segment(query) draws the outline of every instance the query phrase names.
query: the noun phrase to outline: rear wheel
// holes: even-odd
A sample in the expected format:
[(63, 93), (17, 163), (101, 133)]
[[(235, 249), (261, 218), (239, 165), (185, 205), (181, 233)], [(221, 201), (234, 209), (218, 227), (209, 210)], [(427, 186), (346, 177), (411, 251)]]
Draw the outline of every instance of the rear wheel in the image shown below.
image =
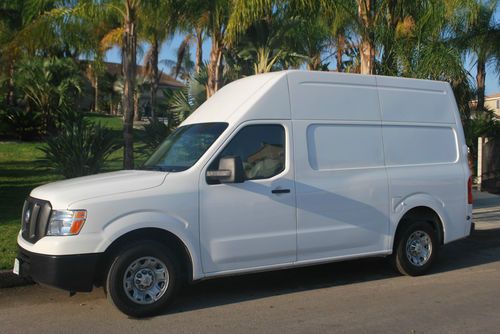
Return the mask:
[(179, 264), (175, 254), (158, 242), (146, 240), (134, 244), (116, 256), (108, 271), (106, 286), (108, 298), (121, 312), (134, 317), (141, 317), (153, 315), (164, 309), (172, 300), (178, 291), (181, 284)]
[(394, 252), (392, 258), (395, 268), (401, 273), (405, 275), (414, 276), (423, 275), (429, 270), (437, 255), (439, 244), (438, 244), (436, 232), (430, 224), (426, 222), (415, 221), (407, 223), (407, 225), (396, 237)]

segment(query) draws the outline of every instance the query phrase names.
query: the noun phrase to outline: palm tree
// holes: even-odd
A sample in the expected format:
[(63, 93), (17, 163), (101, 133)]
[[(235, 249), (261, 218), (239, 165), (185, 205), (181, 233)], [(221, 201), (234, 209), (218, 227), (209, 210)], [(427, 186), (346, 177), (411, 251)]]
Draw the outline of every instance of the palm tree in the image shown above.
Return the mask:
[(186, 15), (186, 20), (191, 23), (192, 27), (197, 33), (197, 69), (200, 70), (201, 56), (201, 44), (204, 30), (211, 40), (211, 47), (207, 69), (208, 80), (206, 89), (208, 98), (223, 86), (223, 70), (224, 66), (223, 59), (223, 54), (228, 46), (228, 41), (226, 37), (226, 32), (230, 14), (232, 11), (234, 0), (208, 0), (204, 1), (192, 0), (185, 2), (183, 9), (184, 15)]
[(2, 60), (0, 67), (0, 71), (6, 74), (7, 82), (7, 87), (5, 99), (8, 105), (12, 106), (14, 103), (14, 75), (16, 54), (15, 50), (9, 49), (8, 46), (10, 42), (18, 31), (22, 28), (22, 2), (18, 0), (17, 1), (3, 2), (0, 5), (0, 60)]
[[(231, 41), (237, 41), (254, 22), (270, 16), (273, 12), (284, 11), (289, 11), (291, 16), (296, 15), (311, 22), (316, 21), (318, 26), (312, 25), (309, 29), (316, 34), (323, 34), (322, 29), (327, 28), (330, 32), (330, 38), (337, 41), (337, 62), (340, 69), (342, 65), (342, 56), (346, 43), (346, 38), (347, 30), (354, 28), (358, 17), (356, 1), (352, 0), (325, 1), (318, 0), (235, 0), (233, 12), (231, 14), (228, 26), (228, 39)], [(311, 60), (310, 68), (319, 68), (318, 55), (326, 47), (324, 37), (316, 41), (310, 41), (311, 35), (304, 40), (304, 36), (302, 36), (305, 48)], [(370, 29), (361, 30), (362, 34)], [(367, 1), (365, 5), (369, 5), (371, 2)], [(326, 25), (326, 27), (321, 27), (321, 25)]]
[[(471, 20), (469, 25), (465, 27), (464, 31), (459, 32), (456, 40), (458, 45), (469, 53), (474, 55), (476, 68), (477, 110), (484, 110), (485, 90), (486, 68), (488, 64), (499, 64), (500, 60), (500, 30), (500, 23), (494, 21), (494, 16), (498, 6), (498, 0), (492, 0), (485, 3), (480, 1), (476, 20)], [(497, 73), (500, 73), (500, 67), (496, 65)]]
[(33, 111), (40, 112), (43, 118), (44, 123), (43, 125), (45, 132), (54, 133), (56, 125), (56, 118), (61, 116), (62, 113), (73, 109), (76, 98), (81, 92), (81, 78), (78, 69), (72, 59), (49, 58), (45, 59), (40, 58), (36, 58), (32, 60), (27, 60), (22, 63), (20, 67), (17, 79), (29, 106), (31, 106)]
[[(305, 61), (319, 65), (321, 61), (316, 45), (310, 48), (306, 47), (319, 41), (314, 40), (317, 36), (309, 33), (310, 23), (297, 16), (289, 17), (287, 12), (276, 12), (271, 14), (266, 18), (258, 21), (251, 25), (240, 39), (240, 42), (234, 46), (236, 50), (238, 57), (250, 62), (253, 66), (253, 73), (256, 74), (269, 72), (273, 70), (287, 68), (293, 65), (298, 66)], [(300, 50), (300, 52), (312, 52), (312, 57), (308, 57), (293, 50)], [(310, 44), (303, 43), (309, 40)], [(312, 59), (317, 56), (319, 59)], [(297, 39), (301, 40), (299, 43)]]
[(157, 98), (157, 93), (161, 74), (158, 67), (159, 59), (159, 52), (162, 44), (168, 37), (172, 35), (176, 27), (177, 19), (179, 16), (179, 4), (172, 0), (159, 0), (155, 1), (145, 1), (142, 13), (140, 32), (144, 40), (151, 45), (144, 59), (146, 70), (150, 83), (151, 114), (152, 118), (156, 118)]
[(123, 132), (124, 144), (123, 167), (126, 169), (134, 169), (133, 136), (134, 104), (134, 92), (136, 84), (137, 63), (136, 65), (138, 27), (137, 27), (141, 12), (143, 8), (141, 0), (104, 0), (100, 1), (90, 0), (80, 0), (76, 6), (66, 10), (66, 15), (70, 15), (73, 17), (86, 19), (93, 23), (94, 28), (102, 22), (115, 22), (116, 26), (112, 27), (104, 37), (101, 42), (107, 45), (112, 41), (120, 40), (122, 55), (122, 71), (124, 79), (124, 93), (122, 97), (122, 105), (124, 116)]
[(227, 41), (225, 35), (229, 18), (229, 14), (231, 9), (231, 0), (211, 0), (206, 1), (206, 5), (203, 9), (203, 14), (207, 17), (206, 21), (207, 25), (207, 33), (211, 39), (211, 47), (207, 69), (208, 78), (207, 91), (207, 97), (210, 97), (222, 87), (223, 63), (223, 54), (224, 50), (227, 46)]

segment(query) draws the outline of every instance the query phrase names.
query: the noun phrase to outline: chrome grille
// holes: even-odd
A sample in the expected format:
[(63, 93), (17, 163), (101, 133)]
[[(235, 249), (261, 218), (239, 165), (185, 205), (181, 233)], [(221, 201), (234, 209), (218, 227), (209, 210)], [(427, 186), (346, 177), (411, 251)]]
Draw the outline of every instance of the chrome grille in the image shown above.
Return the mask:
[(42, 200), (28, 197), (25, 202), (23, 207), (22, 218), (22, 237), (29, 242), (33, 243), (37, 241), (45, 235), (52, 208), (49, 202)]

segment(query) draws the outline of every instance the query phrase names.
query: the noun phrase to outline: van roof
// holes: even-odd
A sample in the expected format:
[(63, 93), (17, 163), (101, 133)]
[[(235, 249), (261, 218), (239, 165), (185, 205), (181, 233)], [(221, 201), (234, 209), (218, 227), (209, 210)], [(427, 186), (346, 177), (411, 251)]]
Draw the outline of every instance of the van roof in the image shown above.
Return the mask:
[[(455, 123), (455, 119), (450, 109), (450, 86), (446, 82), (385, 76), (298, 70), (288, 70), (251, 76), (235, 81), (225, 86), (195, 111), (183, 124), (211, 122), (238, 122), (257, 119), (328, 119), (343, 120), (384, 121)], [(263, 108), (257, 108), (258, 103)]]

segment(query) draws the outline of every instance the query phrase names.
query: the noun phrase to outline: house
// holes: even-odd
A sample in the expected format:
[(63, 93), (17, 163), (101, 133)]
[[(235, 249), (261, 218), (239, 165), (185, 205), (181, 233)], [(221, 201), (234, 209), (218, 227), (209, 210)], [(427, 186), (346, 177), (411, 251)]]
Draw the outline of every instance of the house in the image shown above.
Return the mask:
[(500, 119), (500, 93), (496, 93), (485, 97), (485, 107), (490, 110), (494, 112), (497, 119)]
[[(485, 96), (485, 108), (492, 111), (494, 115), (497, 120), (500, 120), (500, 93), (496, 93), (488, 96)], [(469, 103), (471, 108), (475, 108), (477, 104), (477, 100), (473, 100)], [(474, 116), (474, 111), (473, 114)]]
[[(86, 82), (84, 91), (84, 95), (80, 102), (80, 107), (84, 110), (95, 110), (95, 101), (98, 100), (100, 111), (106, 110), (111, 114), (121, 114), (121, 94), (123, 89), (122, 70), (122, 64), (116, 63), (104, 62), (104, 73), (102, 73), (96, 78), (92, 69), (93, 63), (87, 61), (85, 73)], [(148, 114), (151, 102), (148, 73), (145, 66), (137, 65), (137, 74), (136, 81), (140, 93), (135, 101), (136, 107), (142, 114)], [(185, 85), (173, 77), (160, 71), (159, 84), (157, 95), (157, 104), (161, 105), (165, 98), (161, 91), (165, 89), (180, 89)]]

